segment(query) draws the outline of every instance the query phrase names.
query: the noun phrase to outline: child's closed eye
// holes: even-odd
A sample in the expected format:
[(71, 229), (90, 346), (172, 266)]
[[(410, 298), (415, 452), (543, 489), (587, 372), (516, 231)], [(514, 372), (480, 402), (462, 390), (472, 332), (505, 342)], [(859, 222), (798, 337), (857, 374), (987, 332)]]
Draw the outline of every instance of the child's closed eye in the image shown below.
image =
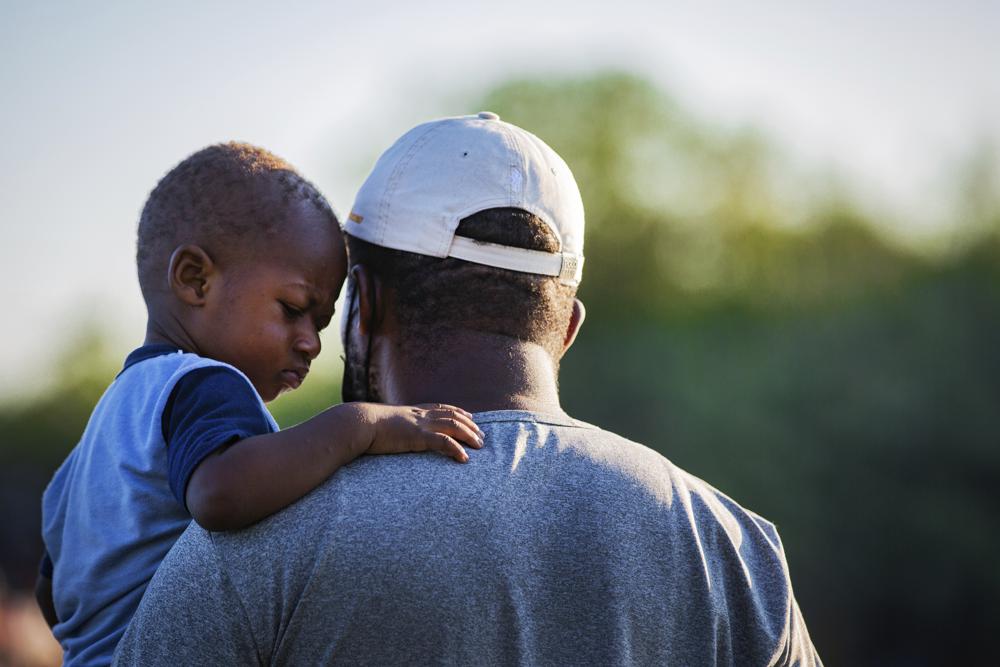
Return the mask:
[(293, 320), (300, 318), (304, 315), (304, 310), (296, 307), (284, 301), (279, 301), (286, 317)]

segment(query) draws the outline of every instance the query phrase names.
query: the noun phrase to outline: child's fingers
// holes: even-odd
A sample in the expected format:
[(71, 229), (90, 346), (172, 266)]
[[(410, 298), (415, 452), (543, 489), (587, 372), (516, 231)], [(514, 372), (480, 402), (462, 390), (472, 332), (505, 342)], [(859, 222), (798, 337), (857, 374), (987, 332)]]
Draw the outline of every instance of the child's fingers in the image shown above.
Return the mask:
[(449, 436), (442, 433), (430, 433), (427, 438), (428, 449), (439, 452), (461, 463), (467, 463), (469, 458), (463, 447), (456, 440)]
[(461, 414), (471, 419), (472, 414), (458, 407), (447, 404), (437, 403), (429, 403), (427, 404), (418, 404), (416, 407), (431, 411), (441, 410), (448, 411), (453, 411)]
[(467, 440), (464, 438), (457, 438), (470, 443), (477, 442), (481, 444), (484, 434), (478, 426), (468, 414), (463, 411), (457, 411), (449, 407), (439, 409), (429, 410), (427, 414), (428, 418), (435, 421), (442, 420), (450, 420), (458, 422), (471, 432), (478, 436), (472, 440)]
[(439, 417), (430, 420), (428, 423), (429, 428), (452, 437), (456, 440), (464, 442), (470, 446), (477, 449), (481, 448), (483, 444), (482, 437), (477, 427), (473, 424), (469, 424), (455, 416)]

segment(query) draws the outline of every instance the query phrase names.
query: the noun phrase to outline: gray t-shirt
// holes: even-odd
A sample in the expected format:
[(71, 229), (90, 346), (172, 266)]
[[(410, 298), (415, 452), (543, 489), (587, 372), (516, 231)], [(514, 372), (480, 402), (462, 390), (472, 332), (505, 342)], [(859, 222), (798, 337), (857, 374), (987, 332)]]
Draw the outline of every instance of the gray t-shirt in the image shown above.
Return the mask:
[(774, 526), (647, 448), (570, 418), (499, 410), (475, 415), (487, 442), (464, 466), (434, 453), (361, 457), (294, 505), (247, 530), (210, 534), (193, 523), (162, 563), (116, 653), (117, 664), (159, 665), (260, 664), (515, 664), (820, 665), (793, 596), (783, 551)]

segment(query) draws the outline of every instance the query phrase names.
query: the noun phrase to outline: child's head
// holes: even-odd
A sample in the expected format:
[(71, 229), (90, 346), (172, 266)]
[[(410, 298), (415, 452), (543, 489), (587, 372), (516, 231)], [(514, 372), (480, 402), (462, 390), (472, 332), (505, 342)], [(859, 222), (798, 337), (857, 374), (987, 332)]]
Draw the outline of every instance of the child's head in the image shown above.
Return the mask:
[(164, 177), (149, 196), (139, 222), (137, 252), (139, 282), (149, 314), (147, 340), (168, 342), (206, 357), (228, 362), (245, 373), (266, 402), (284, 390), (297, 387), (320, 350), (318, 332), (328, 324), (346, 271), (346, 255), (337, 219), (321, 194), (286, 162), (262, 149), (247, 144), (231, 143), (208, 147), (185, 159)]

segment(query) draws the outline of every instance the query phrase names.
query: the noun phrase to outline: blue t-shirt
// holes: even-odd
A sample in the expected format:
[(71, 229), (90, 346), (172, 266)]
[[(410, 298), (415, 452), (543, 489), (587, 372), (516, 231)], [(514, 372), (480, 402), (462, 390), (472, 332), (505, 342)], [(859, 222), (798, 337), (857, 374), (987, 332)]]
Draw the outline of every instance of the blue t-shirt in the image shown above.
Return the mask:
[(239, 440), (273, 431), (270, 415), (260, 410), (260, 400), (255, 390), (243, 377), (229, 367), (212, 366), (192, 371), (179, 380), (165, 406), (161, 419), (163, 437), (167, 448), (168, 471), (170, 488), (178, 502), (186, 508), (185, 496), (187, 485), (194, 470), (206, 457)]
[(93, 412), (80, 441), (56, 473), (43, 498), (43, 534), (47, 550), (40, 571), (53, 580), (53, 598), (59, 622), (52, 631), (63, 646), (65, 664), (109, 664), (112, 653), (158, 564), (191, 520), (183, 499), (193, 469), (206, 457), (240, 439), (277, 430), (277, 426), (248, 379), (234, 367), (163, 345), (146, 345), (134, 351)]
[[(161, 419), (161, 430), (167, 449), (168, 477), (170, 488), (178, 502), (186, 509), (185, 493), (187, 484), (195, 468), (209, 455), (244, 438), (272, 432), (269, 415), (261, 411), (256, 392), (241, 374), (226, 366), (209, 366), (186, 373), (175, 385), (164, 407)], [(179, 348), (164, 344), (153, 344), (140, 347), (128, 355), (121, 372), (142, 361), (163, 355), (177, 353)], [(39, 572), (48, 578), (52, 578), (52, 563), (47, 551), (43, 557)]]

